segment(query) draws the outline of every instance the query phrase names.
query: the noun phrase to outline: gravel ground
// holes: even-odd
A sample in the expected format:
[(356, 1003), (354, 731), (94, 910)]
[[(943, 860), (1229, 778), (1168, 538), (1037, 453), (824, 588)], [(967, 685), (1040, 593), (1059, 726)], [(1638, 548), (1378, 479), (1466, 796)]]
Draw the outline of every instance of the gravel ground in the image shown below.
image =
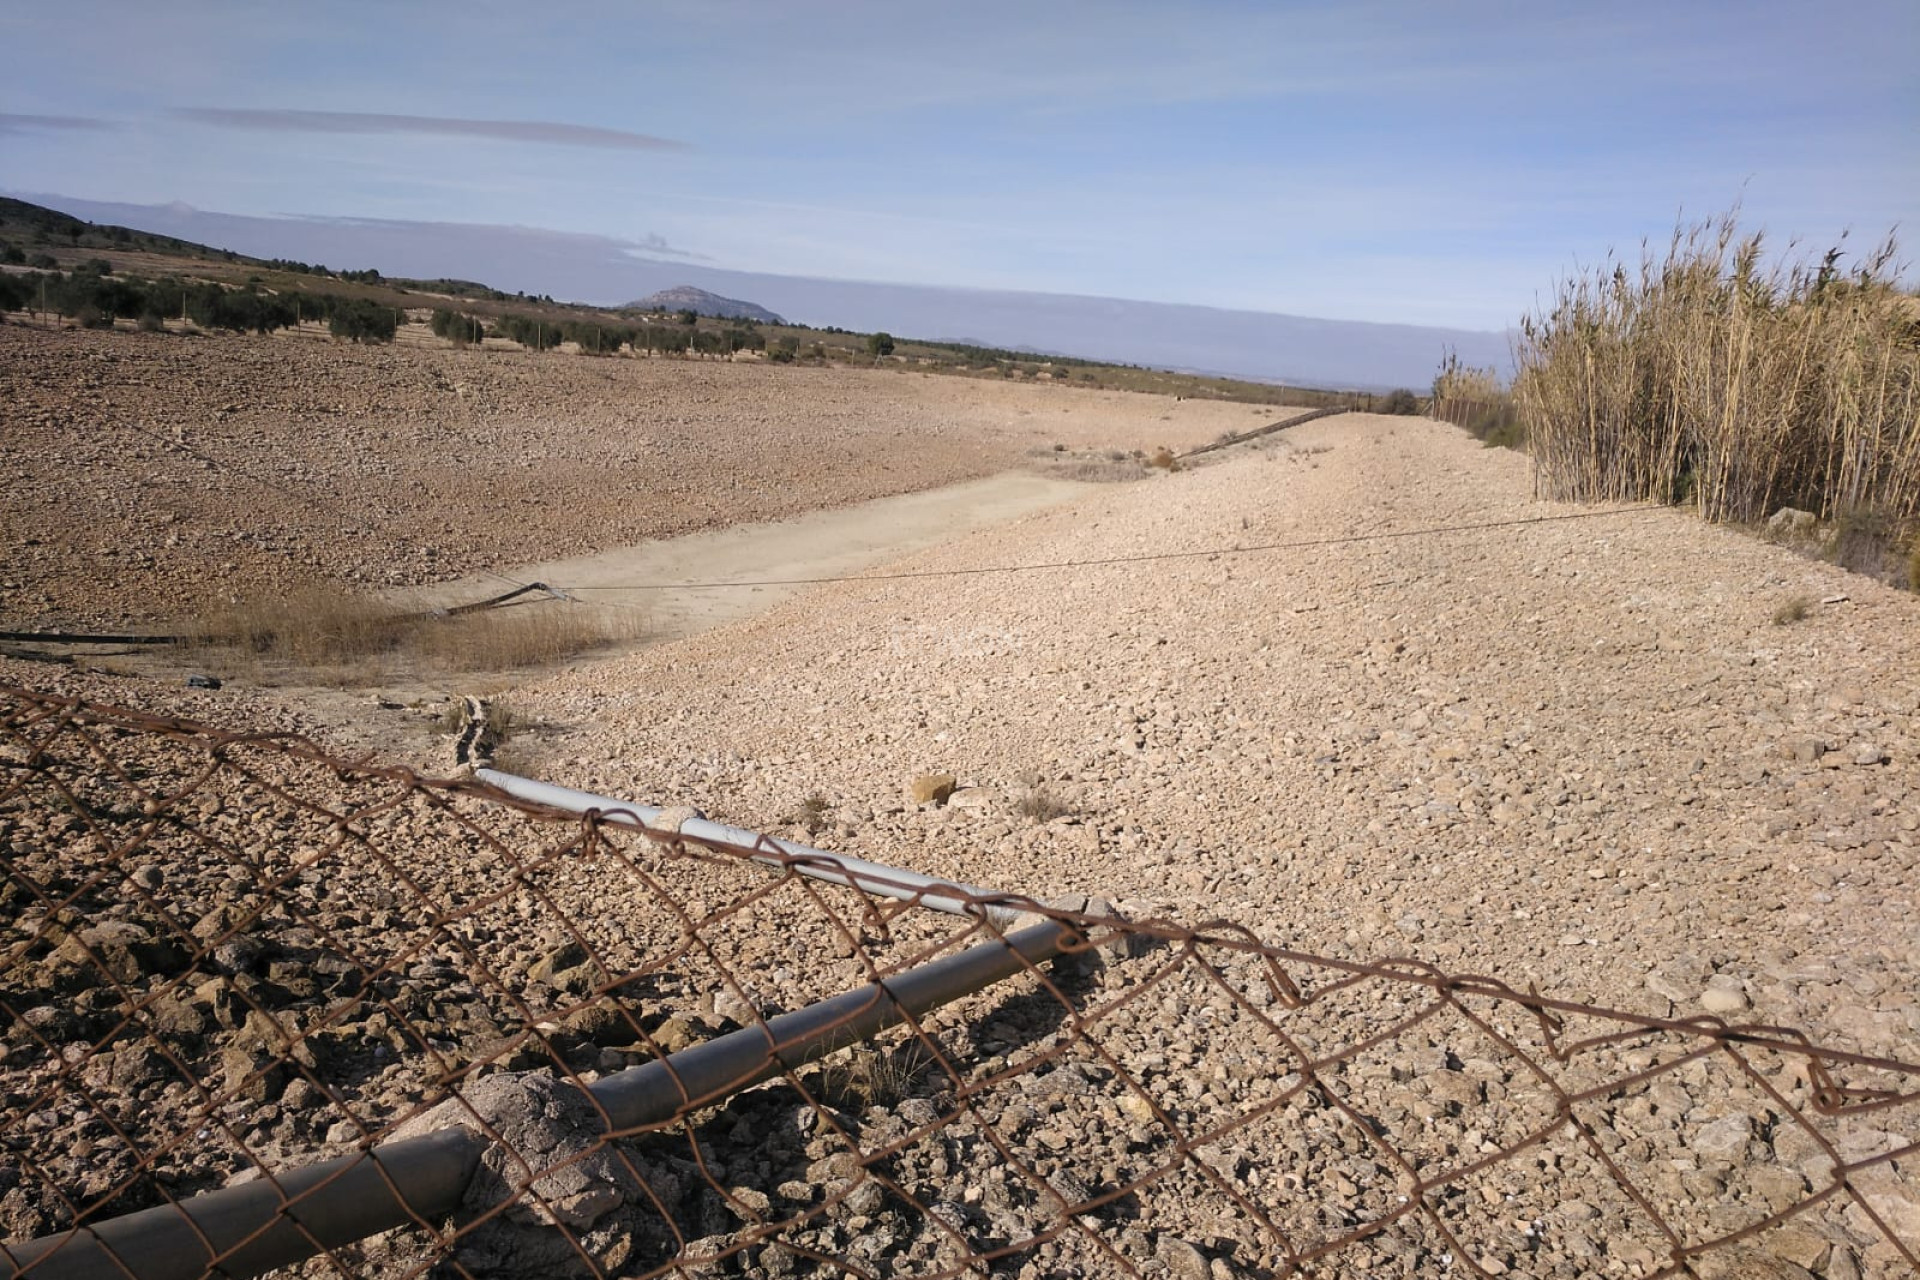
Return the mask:
[[(1912, 1046), (1920, 1032), (1920, 921), (1912, 913), (1920, 825), (1920, 600), (1667, 509), (1475, 532), (1427, 529), (1588, 511), (1533, 500), (1526, 461), (1434, 424), (1353, 415), (1306, 425), (1277, 448), (1105, 494), (961, 541), (908, 562), (915, 569), (1103, 559), (1281, 541), (1366, 537), (1333, 545), (1084, 568), (830, 586), (743, 626), (565, 677), (517, 696), (521, 714), (572, 727), (537, 765), (551, 780), (655, 802), (685, 802), (744, 825), (774, 824), (809, 794), (826, 799), (840, 844), (864, 856), (1045, 896), (1078, 890), (1267, 923), (1272, 935), (1353, 956), (1411, 950), (1444, 963), (1655, 1013), (1698, 1014), (1704, 994), (1875, 1053)], [(953, 773), (964, 787), (947, 807), (912, 807), (904, 791), (916, 773)], [(1042, 825), (1014, 812), (1034, 780), (1069, 813)], [(1816, 601), (1804, 621), (1775, 625), (1776, 608), (1794, 596)]]
[[(1782, 1023), (1863, 1053), (1920, 1058), (1914, 856), (1920, 843), (1920, 601), (1664, 509), (1607, 514), (1533, 501), (1526, 462), (1431, 423), (1353, 415), (963, 539), (895, 566), (951, 576), (825, 585), (749, 622), (557, 677), (514, 695), (513, 767), (548, 780), (705, 813), (872, 859), (1038, 896), (1102, 893), (1129, 915), (1240, 922), (1267, 941), (1338, 960), (1404, 955), (1638, 1013)], [(682, 1136), (661, 1134), (544, 1191), (610, 1273), (645, 1270), (678, 1247), (656, 1207), (664, 1204), (688, 1256), (741, 1251), (695, 1274), (810, 1275), (809, 1256), (846, 1257), (876, 1274), (958, 1274), (968, 1249), (1018, 1248), (995, 1270), (1027, 1277), (1140, 1273), (1183, 1280), (1283, 1273), (1275, 1230), (1306, 1248), (1398, 1211), (1411, 1186), (1373, 1144), (1384, 1140), (1424, 1177), (1518, 1139), (1548, 1116), (1525, 1063), (1450, 1009), (1419, 1023), (1408, 991), (1375, 979), (1283, 1016), (1253, 957), (1208, 947), (1081, 965), (964, 1003), (928, 1028), (957, 1072), (884, 1059), (807, 1078), (824, 1111), (779, 1088), (743, 1095)], [(541, 858), (554, 836), (491, 812), (346, 785), (329, 769), (260, 765), (303, 805), (254, 790), (193, 811), (200, 832), (99, 912), (152, 935), (192, 938), (164, 956), (128, 934), (100, 939), (134, 991), (177, 992), (168, 1033), (229, 1085), (210, 1105), (134, 1049), (85, 1052), (112, 1000), (45, 1005), (8, 1035), (9, 1145), (75, 1183), (114, 1145), (84, 1093), (44, 1094), (71, 1037), (78, 1079), (125, 1086), (158, 1126), (223, 1122), (167, 1158), (184, 1188), (314, 1148), (340, 1152), (440, 1096), (447, 1060), (518, 1069), (554, 1059), (584, 1079), (836, 991), (953, 937), (940, 917), (864, 929), (800, 887), (679, 861)], [(1603, 1151), (1687, 1242), (1741, 1229), (1823, 1187), (1834, 1156), (1866, 1160), (1916, 1140), (1911, 1106), (1802, 1127), (1813, 1081), (1788, 1056), (1754, 1053), (1751, 1073), (1721, 1055), (1679, 1064), (1581, 1109), (1594, 1141), (1560, 1137), (1460, 1179), (1419, 1215), (1305, 1268), (1312, 1275), (1456, 1275), (1466, 1249), (1483, 1274), (1648, 1276), (1672, 1255), (1600, 1163)], [(1893, 1276), (1909, 1270), (1857, 1204), (1843, 1197), (1697, 1264), (1702, 1277)], [(202, 694), (8, 664), (0, 676), (237, 724), (298, 722), (298, 712), (241, 690)], [(53, 880), (117, 853), (56, 809), (12, 824), (14, 865)], [(38, 938), (8, 976), (8, 1002), (73, 983), (66, 924), (19, 902), (16, 928)], [(549, 1274), (574, 1247), (549, 1231), (467, 1238), (460, 1260), (475, 1275)], [(1910, 1248), (1920, 1245), (1920, 1184), (1905, 1157), (1855, 1174), (1856, 1191)], [(1673, 1062), (1679, 1041), (1656, 1037), (1598, 1048), (1557, 1073), (1570, 1088)], [(311, 1040), (330, 1099), (281, 1070), (248, 1001)], [(0, 1192), (9, 1237), (58, 1223), (58, 1205), (31, 1179)], [(1359, 1110), (1349, 1117), (1287, 1067), (1379, 1032), (1386, 1038), (1322, 1073)], [(298, 858), (334, 839), (345, 786), (371, 835), (300, 872)], [(402, 1235), (347, 1257), (348, 1273), (405, 1270), (415, 1246)], [(940, 772), (960, 784), (945, 803), (914, 803), (913, 781)], [(615, 1014), (594, 998), (608, 976), (644, 969)], [(1124, 563), (968, 576), (973, 565), (1128, 560)], [(1543, 1062), (1539, 1028), (1495, 1016), (1501, 1035)], [(192, 776), (192, 762), (152, 750), (141, 780)], [(228, 898), (263, 914), (229, 939)], [(1174, 1136), (1223, 1129), (1183, 1163)], [(1332, 971), (1299, 962), (1294, 979), (1319, 989)], [(1777, 625), (1779, 605), (1804, 596), (1807, 617)], [(1440, 530), (1561, 515), (1526, 527)], [(1319, 545), (1208, 555), (1275, 541)]]
[(299, 338), (58, 332), (0, 324), (0, 622), (11, 627), (169, 621), (213, 593), (249, 597), (324, 580), (374, 587), (416, 584), (934, 487), (1007, 470), (1060, 443), (1072, 450), (1183, 448), (1273, 417), (1272, 408), (874, 370), (793, 368), (716, 361), (609, 359), (414, 346), (361, 348)]

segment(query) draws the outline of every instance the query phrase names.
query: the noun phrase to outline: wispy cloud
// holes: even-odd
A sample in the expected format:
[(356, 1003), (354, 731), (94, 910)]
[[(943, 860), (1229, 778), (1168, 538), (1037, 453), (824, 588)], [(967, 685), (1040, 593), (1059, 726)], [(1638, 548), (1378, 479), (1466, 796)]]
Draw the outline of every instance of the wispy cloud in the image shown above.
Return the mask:
[(57, 131), (103, 131), (116, 128), (116, 124), (96, 118), (75, 116), (13, 113), (0, 112), (0, 134), (15, 134), (38, 130)]
[[(295, 213), (276, 213), (275, 219), (343, 229), (359, 229), (391, 234), (419, 234), (437, 238), (494, 236), (509, 238), (525, 250), (537, 247), (551, 251), (626, 257), (672, 258), (695, 262), (712, 261), (707, 255), (676, 246), (659, 233), (646, 232), (639, 239), (508, 224), (471, 223)], [(199, 212), (180, 205), (189, 214)]]
[(522, 143), (555, 144), (626, 150), (671, 151), (687, 149), (684, 143), (635, 132), (559, 122), (528, 120), (489, 120), (392, 114), (304, 110), (197, 107), (172, 110), (175, 117), (205, 124), (269, 132), (305, 132), (347, 134), (417, 134), (481, 138)]

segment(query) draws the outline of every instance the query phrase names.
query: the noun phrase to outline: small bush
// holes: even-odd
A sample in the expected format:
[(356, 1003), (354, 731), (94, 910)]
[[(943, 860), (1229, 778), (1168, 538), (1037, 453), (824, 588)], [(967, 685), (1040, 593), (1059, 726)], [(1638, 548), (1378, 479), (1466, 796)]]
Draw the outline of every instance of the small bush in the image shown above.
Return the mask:
[(1784, 626), (1801, 621), (1809, 616), (1812, 606), (1812, 600), (1805, 596), (1795, 596), (1784, 601), (1777, 607), (1772, 616), (1772, 623), (1777, 626)]
[(485, 337), (485, 324), (478, 318), (444, 308), (437, 308), (432, 311), (430, 319), (430, 330), (437, 336), (450, 341), (456, 346), (478, 345)]
[(1829, 555), (1833, 562), (1847, 569), (1898, 586), (1908, 575), (1908, 567), (1898, 549), (1899, 537), (1895, 523), (1882, 513), (1867, 509), (1850, 508), (1839, 512), (1834, 521)]
[(802, 800), (788, 819), (792, 824), (801, 827), (810, 835), (817, 834), (827, 826), (827, 816), (831, 809), (831, 803), (822, 795), (814, 793)]
[(921, 1091), (923, 1083), (933, 1074), (938, 1062), (926, 1045), (917, 1038), (911, 1038), (889, 1048), (872, 1042), (855, 1045), (842, 1057), (829, 1060), (806, 1082), (808, 1090), (826, 1104), (840, 1110), (857, 1111), (875, 1107), (890, 1107)]
[(1419, 398), (1410, 389), (1400, 388), (1390, 393), (1382, 400), (1379, 412), (1389, 415), (1404, 416), (1418, 415), (1420, 411)]
[(345, 338), (356, 343), (384, 343), (393, 341), (397, 328), (397, 319), (391, 308), (362, 299), (334, 299), (329, 317), (329, 331), (333, 336)]
[(1177, 459), (1170, 449), (1163, 446), (1156, 449), (1146, 461), (1149, 466), (1171, 472), (1179, 469), (1179, 464)]
[(1036, 771), (1029, 771), (1020, 777), (1024, 790), (1014, 805), (1015, 811), (1020, 815), (1034, 822), (1043, 824), (1073, 812), (1071, 806), (1057, 796), (1047, 787), (1044, 777)]

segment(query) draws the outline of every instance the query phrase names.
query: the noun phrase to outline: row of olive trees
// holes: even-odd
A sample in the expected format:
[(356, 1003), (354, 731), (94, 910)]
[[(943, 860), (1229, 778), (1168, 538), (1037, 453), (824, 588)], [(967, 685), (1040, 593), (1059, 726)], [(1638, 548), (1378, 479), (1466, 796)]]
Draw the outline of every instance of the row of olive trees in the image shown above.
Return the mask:
[(70, 272), (0, 273), (0, 311), (35, 310), (73, 319), (87, 327), (110, 327), (116, 319), (136, 320), (143, 328), (158, 329), (169, 319), (182, 318), (204, 329), (266, 333), (308, 320), (326, 320), (333, 335), (360, 342), (391, 342), (399, 321), (394, 309), (363, 299), (320, 293), (280, 294), (263, 292), (253, 287), (231, 288), (207, 281), (189, 282), (175, 278), (149, 279), (111, 274), (104, 262), (86, 264)]
[(693, 353), (722, 355), (765, 348), (765, 338), (752, 328), (697, 329), (677, 325), (617, 324), (586, 320), (553, 320), (510, 313), (488, 322), (482, 318), (447, 309), (437, 309), (431, 319), (432, 332), (459, 345), (470, 345), (490, 336), (511, 340), (531, 350), (545, 351), (564, 343), (573, 343), (585, 354), (613, 354), (627, 347), (638, 353)]

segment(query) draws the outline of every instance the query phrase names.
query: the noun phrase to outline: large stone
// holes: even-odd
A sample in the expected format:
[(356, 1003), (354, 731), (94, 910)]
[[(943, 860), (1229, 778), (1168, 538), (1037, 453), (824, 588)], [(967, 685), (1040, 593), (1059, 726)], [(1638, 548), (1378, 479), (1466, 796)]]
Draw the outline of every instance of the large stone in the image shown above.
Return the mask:
[(109, 979), (123, 983), (134, 983), (147, 973), (165, 974), (178, 969), (186, 958), (178, 944), (167, 938), (157, 938), (145, 928), (128, 921), (109, 920), (66, 936), (55, 950), (55, 956), (73, 965), (104, 972)]
[(1730, 1249), (1716, 1250), (1699, 1258), (1694, 1265), (1701, 1280), (1816, 1280), (1810, 1271), (1793, 1262), (1749, 1245), (1737, 1245)]
[(1724, 975), (1717, 975), (1711, 979), (1700, 997), (1700, 1004), (1707, 1012), (1721, 1016), (1729, 1016), (1747, 1010), (1749, 1003), (1740, 980)]
[(910, 787), (910, 793), (915, 805), (943, 804), (951, 797), (957, 786), (956, 777), (946, 774), (923, 774), (914, 779)]
[[(541, 1072), (523, 1075), (495, 1074), (464, 1084), (461, 1095), (401, 1125), (393, 1137), (402, 1140), (455, 1126), (494, 1136), (464, 1197), (463, 1209), (482, 1214), (508, 1198), (516, 1203), (504, 1216), (503, 1228), (561, 1225), (576, 1229), (588, 1228), (639, 1190), (624, 1160), (599, 1138), (603, 1122), (598, 1107), (584, 1091)], [(528, 1183), (528, 1170), (536, 1173), (525, 1193), (514, 1190)]]
[(222, 1051), (221, 1062), (225, 1086), (234, 1096), (259, 1106), (281, 1096), (287, 1080), (287, 1068), (283, 1062), (253, 1054), (242, 1048), (231, 1046)]
[(576, 940), (569, 939), (537, 959), (528, 969), (528, 977), (532, 980), (555, 985), (555, 979), (562, 972), (576, 968), (590, 959), (584, 946)]
[(1688, 1145), (1694, 1153), (1705, 1159), (1728, 1163), (1737, 1161), (1744, 1157), (1752, 1132), (1751, 1121), (1745, 1115), (1731, 1115), (1708, 1123), (1697, 1131)]
[(1651, 970), (1646, 979), (1646, 986), (1652, 991), (1668, 999), (1678, 1006), (1684, 1006), (1696, 997), (1708, 975), (1707, 966), (1697, 957), (1687, 953), (1675, 957)]
[(1160, 1237), (1155, 1250), (1156, 1257), (1165, 1265), (1175, 1280), (1211, 1280), (1212, 1272), (1207, 1259), (1196, 1247), (1184, 1240), (1170, 1235)]
[(1796, 539), (1811, 536), (1818, 524), (1818, 517), (1812, 512), (1789, 507), (1781, 507), (1767, 521), (1768, 532), (1777, 538)]

